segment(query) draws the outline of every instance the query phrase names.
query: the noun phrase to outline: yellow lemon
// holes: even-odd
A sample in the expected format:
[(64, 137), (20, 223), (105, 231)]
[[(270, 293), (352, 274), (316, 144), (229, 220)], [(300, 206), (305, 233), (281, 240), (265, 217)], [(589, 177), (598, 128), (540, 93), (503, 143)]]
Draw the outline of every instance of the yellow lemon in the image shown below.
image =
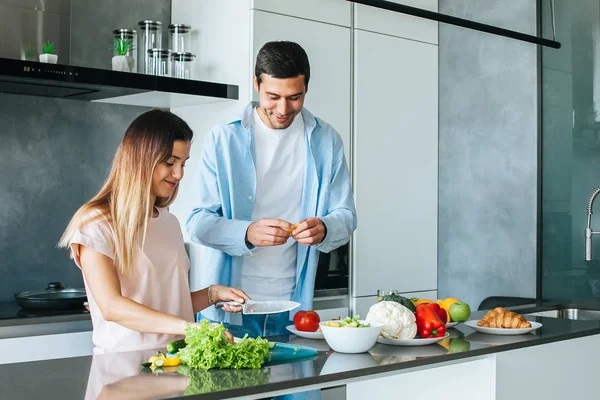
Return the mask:
[(445, 299), (440, 303), (439, 303), (442, 308), (446, 309), (446, 311), (449, 311), (450, 305), (456, 302), (461, 301), (459, 299), (450, 297)]
[(168, 357), (164, 359), (164, 366), (167, 367), (172, 367), (177, 366), (181, 364), (181, 359), (177, 357)]

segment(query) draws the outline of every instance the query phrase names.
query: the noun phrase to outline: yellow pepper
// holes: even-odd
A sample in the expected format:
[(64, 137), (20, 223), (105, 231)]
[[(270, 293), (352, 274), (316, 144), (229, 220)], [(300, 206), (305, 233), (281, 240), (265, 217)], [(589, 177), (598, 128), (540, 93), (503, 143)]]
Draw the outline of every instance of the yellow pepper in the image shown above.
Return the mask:
[(434, 302), (428, 299), (420, 299), (416, 301), (415, 300), (414, 305), (417, 306), (423, 304), (430, 304)]

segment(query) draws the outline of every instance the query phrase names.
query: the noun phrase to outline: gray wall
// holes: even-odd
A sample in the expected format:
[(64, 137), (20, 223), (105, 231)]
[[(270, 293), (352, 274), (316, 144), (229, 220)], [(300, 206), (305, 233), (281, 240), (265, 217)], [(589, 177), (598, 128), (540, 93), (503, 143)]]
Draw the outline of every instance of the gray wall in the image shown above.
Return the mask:
[[(107, 174), (115, 150), (127, 127), (135, 117), (144, 112), (147, 108), (92, 103), (70, 100), (0, 94), (0, 122), (2, 126), (0, 154), (0, 277), (0, 301), (13, 300), (13, 294), (26, 290), (44, 289), (49, 281), (60, 281), (65, 285), (82, 287), (82, 274), (64, 250), (55, 249), (56, 244), (73, 213), (99, 189)], [(77, 0), (72, 3), (71, 22), (71, 64), (110, 69), (112, 30), (120, 27), (135, 26), (138, 20), (150, 18), (159, 19), (167, 26), (170, 21), (170, 0), (101, 1)]]
[(75, 65), (96, 68), (111, 69), (112, 50), (108, 50), (113, 44), (113, 29), (134, 29), (139, 32), (136, 24), (142, 20), (157, 20), (163, 22), (163, 47), (168, 47), (167, 27), (171, 22), (171, 0), (76, 0), (72, 2), (71, 33), (71, 63)]
[[(439, 36), (439, 259), (438, 287), (440, 297), (453, 296), (463, 299), (476, 308), (485, 297), (496, 295), (536, 297), (536, 233), (537, 141), (536, 46), (509, 39), (447, 25), (440, 23)], [(532, 34), (536, 34), (536, 0), (445, 0), (440, 3), (439, 12)]]
[(106, 176), (115, 150), (129, 123), (146, 109), (142, 108), (90, 103), (78, 101), (0, 94), (0, 120), (2, 124), (2, 144), (0, 148), (0, 272), (0, 301), (11, 300), (14, 294), (25, 290), (44, 289), (49, 281), (60, 281), (65, 285), (83, 287), (81, 272), (68, 257), (66, 252), (55, 247), (69, 220), (77, 208), (97, 192)]

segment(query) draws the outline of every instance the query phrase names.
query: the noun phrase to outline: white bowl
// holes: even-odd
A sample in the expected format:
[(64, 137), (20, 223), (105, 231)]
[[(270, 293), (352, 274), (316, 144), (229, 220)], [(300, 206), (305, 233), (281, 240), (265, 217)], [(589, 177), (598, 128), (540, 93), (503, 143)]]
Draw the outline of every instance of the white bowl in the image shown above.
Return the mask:
[(371, 327), (351, 328), (332, 327), (326, 326), (326, 322), (338, 322), (336, 321), (325, 321), (320, 323), (321, 330), (327, 343), (334, 351), (342, 353), (363, 353), (368, 351), (374, 346), (382, 330), (383, 324), (379, 322), (360, 320), (363, 324), (369, 323)]

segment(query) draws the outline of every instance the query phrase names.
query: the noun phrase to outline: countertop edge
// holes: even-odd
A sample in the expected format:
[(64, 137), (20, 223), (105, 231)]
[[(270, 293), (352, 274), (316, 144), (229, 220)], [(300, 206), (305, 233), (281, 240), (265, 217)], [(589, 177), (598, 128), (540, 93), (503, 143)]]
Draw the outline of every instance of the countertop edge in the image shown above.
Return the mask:
[[(455, 353), (432, 357), (428, 357), (400, 363), (377, 366), (306, 378), (299, 378), (289, 381), (279, 382), (246, 388), (239, 388), (209, 393), (198, 394), (171, 398), (175, 399), (188, 400), (192, 399), (213, 400), (250, 396), (323, 384), (345, 381), (356, 378), (361, 378), (414, 368), (466, 359), (530, 347), (586, 337), (600, 334), (600, 328), (591, 328), (582, 331), (540, 339), (526, 341)], [(333, 383), (332, 387), (337, 385)]]

